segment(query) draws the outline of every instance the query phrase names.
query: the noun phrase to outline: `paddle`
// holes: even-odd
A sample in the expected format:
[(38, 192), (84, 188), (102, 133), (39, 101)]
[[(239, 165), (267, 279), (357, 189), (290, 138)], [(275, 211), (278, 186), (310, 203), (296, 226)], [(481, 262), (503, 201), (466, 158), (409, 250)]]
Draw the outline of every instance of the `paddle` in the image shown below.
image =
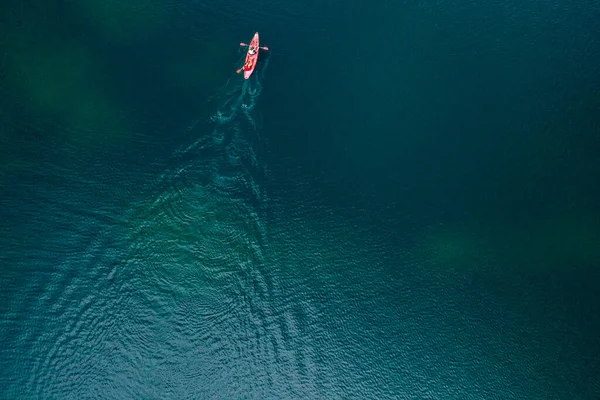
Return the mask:
[[(269, 49), (268, 47), (264, 46), (262, 47), (258, 47), (262, 50), (268, 51)], [(241, 41), (240, 46), (245, 47), (249, 46), (248, 45), (248, 44), (242, 42)]]
[[(261, 47), (259, 47), (259, 49), (267, 51), (269, 50), (269, 48), (265, 46)], [(241, 41), (240, 46), (244, 47), (249, 46)], [(243, 67), (239, 69), (235, 72), (239, 74), (243, 69)]]
[(245, 65), (244, 66), (236, 71), (238, 74), (242, 71)]

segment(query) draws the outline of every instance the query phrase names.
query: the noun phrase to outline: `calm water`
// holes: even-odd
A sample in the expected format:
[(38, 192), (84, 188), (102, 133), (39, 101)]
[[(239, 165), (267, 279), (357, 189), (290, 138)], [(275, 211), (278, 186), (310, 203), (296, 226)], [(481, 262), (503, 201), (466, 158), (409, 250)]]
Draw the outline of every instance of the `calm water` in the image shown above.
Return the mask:
[[(600, 399), (600, 157), (600, 3), (532, 0), (391, 2), (268, 0), (156, 0), (52, 2), (7, 0), (0, 7), (0, 185), (0, 398), (7, 399), (570, 399)], [(272, 51), (261, 53), (258, 69), (248, 82), (235, 73), (244, 56), (237, 43), (250, 40), (256, 29)]]

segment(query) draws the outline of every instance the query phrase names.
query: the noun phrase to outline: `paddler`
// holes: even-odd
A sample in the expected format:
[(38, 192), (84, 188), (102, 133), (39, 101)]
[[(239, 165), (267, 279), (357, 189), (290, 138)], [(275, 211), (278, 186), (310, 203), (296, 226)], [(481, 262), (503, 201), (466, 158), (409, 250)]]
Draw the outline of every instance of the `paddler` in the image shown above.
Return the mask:
[(252, 47), (249, 49), (249, 54), (252, 55), (256, 54), (256, 49)]

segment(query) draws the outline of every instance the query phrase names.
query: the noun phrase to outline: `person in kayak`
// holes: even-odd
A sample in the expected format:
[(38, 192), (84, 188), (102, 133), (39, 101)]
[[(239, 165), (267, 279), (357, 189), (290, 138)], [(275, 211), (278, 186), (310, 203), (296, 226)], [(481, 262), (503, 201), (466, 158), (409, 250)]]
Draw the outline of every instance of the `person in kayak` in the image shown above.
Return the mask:
[(251, 47), (248, 52), (251, 56), (252, 55), (256, 54), (256, 49)]

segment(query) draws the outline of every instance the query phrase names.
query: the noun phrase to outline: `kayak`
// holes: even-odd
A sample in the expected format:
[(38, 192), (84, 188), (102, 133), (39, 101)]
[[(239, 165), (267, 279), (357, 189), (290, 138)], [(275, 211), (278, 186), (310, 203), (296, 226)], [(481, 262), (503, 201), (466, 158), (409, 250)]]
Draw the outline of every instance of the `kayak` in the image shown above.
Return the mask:
[(249, 79), (257, 65), (259, 50), (268, 50), (268, 47), (259, 47), (259, 35), (257, 31), (251, 41), (249, 45), (247, 45), (244, 43), (240, 43), (241, 46), (248, 46), (248, 51), (246, 55), (245, 60), (244, 66), (237, 71), (239, 74), (242, 70), (244, 73), (244, 78)]
[[(258, 58), (259, 35), (257, 31), (250, 43), (246, 57), (245, 63), (243, 68), (244, 70), (244, 78), (249, 79), (255, 69)], [(254, 50), (254, 54), (250, 54), (252, 50)]]

